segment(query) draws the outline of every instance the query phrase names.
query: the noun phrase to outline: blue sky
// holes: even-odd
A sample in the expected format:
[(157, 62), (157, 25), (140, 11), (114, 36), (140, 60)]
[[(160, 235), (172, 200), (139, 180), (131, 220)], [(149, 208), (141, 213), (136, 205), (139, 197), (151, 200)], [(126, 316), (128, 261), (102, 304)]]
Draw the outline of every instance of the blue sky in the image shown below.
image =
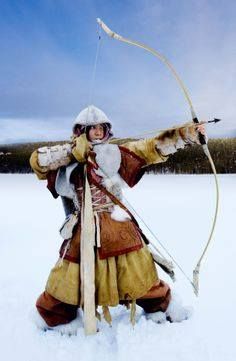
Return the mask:
[[(72, 123), (80, 110), (88, 105), (93, 66), (97, 43), (97, 29), (96, 18), (100, 17), (115, 31), (126, 37), (146, 43), (165, 55), (173, 64), (188, 88), (199, 118), (206, 119), (220, 117), (225, 121), (215, 126), (208, 127), (209, 136), (236, 136), (235, 104), (236, 96), (236, 5), (236, 1), (204, 0), (154, 1), (146, 0), (116, 1), (74, 0), (2, 1), (0, 15), (0, 73), (0, 143), (34, 140), (66, 139), (70, 136)], [(92, 102), (106, 112), (114, 124), (115, 134), (119, 136), (135, 135), (151, 129), (164, 128), (190, 119), (189, 110), (181, 91), (169, 71), (157, 59), (141, 50), (110, 39), (103, 33), (98, 61)]]

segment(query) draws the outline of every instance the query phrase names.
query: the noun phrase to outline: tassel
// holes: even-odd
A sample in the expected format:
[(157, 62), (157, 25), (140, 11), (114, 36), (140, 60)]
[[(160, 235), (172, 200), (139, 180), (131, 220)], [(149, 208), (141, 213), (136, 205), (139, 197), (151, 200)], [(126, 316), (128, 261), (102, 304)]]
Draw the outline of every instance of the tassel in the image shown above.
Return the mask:
[(56, 269), (60, 269), (62, 267), (63, 263), (62, 257), (61, 259), (60, 257), (56, 263), (55, 268)]
[(96, 244), (97, 248), (100, 248), (101, 247), (100, 234), (100, 225), (98, 213), (95, 210), (94, 213), (95, 219), (96, 235)]
[(128, 303), (125, 303), (125, 305), (128, 311), (129, 309), (130, 311), (130, 302), (126, 302)]
[(132, 325), (135, 326), (136, 318), (135, 320), (136, 312), (136, 300), (132, 300), (131, 308), (130, 313), (130, 320)]
[(101, 315), (96, 308), (96, 317), (101, 323)]
[(155, 263), (164, 270), (172, 280), (174, 282), (176, 281), (175, 276), (174, 270), (174, 266), (172, 262), (166, 259), (163, 255), (159, 255), (160, 251), (156, 248), (156, 246), (149, 241), (149, 245), (148, 248), (151, 253), (152, 256)]
[(103, 315), (107, 323), (111, 326), (112, 324), (112, 320), (108, 306), (102, 306), (103, 311)]
[(200, 268), (200, 264), (199, 262), (193, 272), (193, 281), (192, 283), (194, 290), (195, 295), (198, 296), (199, 290), (199, 278)]
[(57, 264), (56, 262), (55, 268), (59, 269), (60, 268), (63, 266), (63, 261), (65, 256), (67, 252), (70, 247), (71, 238), (66, 245), (66, 246), (63, 253), (62, 257), (58, 259)]

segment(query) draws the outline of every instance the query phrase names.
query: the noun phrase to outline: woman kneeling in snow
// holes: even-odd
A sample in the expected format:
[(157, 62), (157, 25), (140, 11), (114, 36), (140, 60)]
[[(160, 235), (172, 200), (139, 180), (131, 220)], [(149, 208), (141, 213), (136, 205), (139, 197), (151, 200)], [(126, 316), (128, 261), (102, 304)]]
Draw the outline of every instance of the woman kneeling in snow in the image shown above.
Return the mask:
[[(157, 322), (174, 321), (181, 321), (188, 318), (188, 310), (179, 305), (174, 306), (170, 288), (164, 281), (159, 279), (153, 258), (147, 246), (148, 242), (134, 217), (122, 202), (122, 182), (132, 187), (140, 180), (145, 171), (145, 166), (166, 161), (169, 155), (187, 144), (199, 144), (197, 131), (205, 132), (203, 127), (197, 128), (189, 124), (174, 130), (165, 132), (153, 138), (127, 142), (120, 146), (111, 139), (111, 122), (101, 110), (91, 105), (80, 113), (73, 128), (74, 137), (71, 144), (40, 148), (31, 155), (30, 164), (39, 179), (47, 179), (49, 189), (55, 198), (61, 195), (66, 215), (66, 219), (60, 232), (64, 240), (60, 249), (59, 259), (49, 275), (45, 290), (38, 299), (36, 305), (39, 313), (49, 327), (68, 323), (76, 318), (78, 306), (84, 308), (86, 293), (86, 287), (93, 283), (90, 293), (94, 315), (97, 306), (102, 306), (105, 319), (111, 322), (108, 306), (115, 306), (119, 304), (131, 304), (131, 317), (134, 321), (135, 303), (143, 308), (147, 316)], [(86, 253), (88, 237), (92, 243), (92, 253)], [(88, 263), (92, 264), (91, 272), (85, 271)], [(169, 267), (165, 265), (167, 272)]]

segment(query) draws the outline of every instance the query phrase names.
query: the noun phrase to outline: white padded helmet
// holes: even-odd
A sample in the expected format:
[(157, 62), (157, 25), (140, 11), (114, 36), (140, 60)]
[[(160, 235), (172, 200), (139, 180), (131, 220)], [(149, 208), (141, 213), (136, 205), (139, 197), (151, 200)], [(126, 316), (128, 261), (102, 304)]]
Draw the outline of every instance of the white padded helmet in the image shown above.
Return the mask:
[(76, 118), (75, 121), (74, 125), (84, 125), (82, 126), (94, 125), (104, 123), (110, 123), (110, 121), (106, 114), (100, 109), (99, 108), (94, 106), (95, 105), (89, 105), (89, 106), (81, 111)]
[(97, 107), (93, 105), (89, 105), (89, 106), (81, 111), (76, 118), (73, 127), (73, 132), (75, 135), (79, 135), (85, 131), (86, 127), (99, 124), (106, 124), (107, 126), (107, 135), (108, 137), (112, 136), (111, 128), (112, 124), (107, 116), (102, 110)]

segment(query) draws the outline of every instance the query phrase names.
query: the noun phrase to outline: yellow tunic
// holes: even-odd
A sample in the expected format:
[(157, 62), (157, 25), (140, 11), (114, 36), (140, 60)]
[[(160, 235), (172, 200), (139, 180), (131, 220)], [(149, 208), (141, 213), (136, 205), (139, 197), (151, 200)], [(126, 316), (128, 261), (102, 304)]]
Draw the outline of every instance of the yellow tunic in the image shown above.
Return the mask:
[[(133, 300), (144, 296), (148, 291), (158, 280), (158, 275), (151, 254), (144, 243), (144, 247), (139, 250), (101, 260), (96, 253), (95, 274), (96, 304), (104, 306), (116, 306), (120, 300)], [(64, 259), (61, 263), (59, 261), (51, 271), (46, 286), (46, 291), (51, 295), (57, 299), (68, 304), (75, 305), (79, 305), (80, 301), (80, 275), (79, 264), (65, 260)], [(130, 150), (144, 160), (146, 165), (165, 161), (168, 157), (164, 157), (155, 149), (156, 139), (152, 138), (123, 144), (122, 146)], [(72, 151), (73, 156), (80, 162), (86, 162), (86, 154), (85, 149), (88, 149), (84, 135), (76, 139), (76, 145)], [(40, 167), (38, 163), (37, 150), (31, 155), (30, 162), (31, 166), (39, 179), (46, 179), (48, 171), (45, 167)]]

